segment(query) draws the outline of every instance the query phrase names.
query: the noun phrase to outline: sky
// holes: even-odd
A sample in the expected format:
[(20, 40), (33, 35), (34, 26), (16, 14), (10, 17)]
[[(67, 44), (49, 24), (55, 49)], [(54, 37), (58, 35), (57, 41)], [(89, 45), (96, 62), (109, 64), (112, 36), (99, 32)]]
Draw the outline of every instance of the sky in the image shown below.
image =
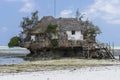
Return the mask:
[(39, 18), (40, 20), (43, 16), (47, 16), (64, 17), (68, 18), (71, 17), (75, 17), (76, 11), (77, 10), (83, 14), (85, 14), (84, 17), (84, 19), (88, 19), (91, 21), (100, 28), (102, 32), (101, 34), (97, 36), (97, 40), (100, 42), (104, 43), (108, 43), (113, 44), (113, 42), (115, 46), (120, 46), (120, 0), (55, 0), (56, 2), (56, 10), (55, 8), (56, 13), (54, 16), (54, 0), (0, 0), (0, 46), (6, 46), (8, 43), (11, 37), (16, 36), (23, 30), (20, 27), (20, 23), (22, 20), (22, 18), (27, 16), (30, 17), (31, 13), (37, 10), (39, 11)]

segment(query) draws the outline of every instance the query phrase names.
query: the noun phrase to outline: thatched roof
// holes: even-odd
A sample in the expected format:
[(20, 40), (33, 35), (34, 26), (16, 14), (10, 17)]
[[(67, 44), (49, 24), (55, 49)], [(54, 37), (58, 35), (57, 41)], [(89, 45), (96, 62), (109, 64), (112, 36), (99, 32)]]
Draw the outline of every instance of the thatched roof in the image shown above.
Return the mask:
[(75, 30), (76, 31), (81, 30), (81, 26), (79, 20), (78, 22), (76, 18), (58, 18), (57, 21), (57, 25), (58, 25), (60, 30), (65, 31), (70, 31)]
[(39, 21), (38, 25), (36, 25), (33, 29), (32, 33), (44, 33), (46, 30), (48, 25), (51, 24), (56, 24), (54, 17), (50, 16), (46, 16), (44, 17)]
[(81, 26), (79, 20), (78, 22), (76, 18), (55, 18), (51, 16), (46, 16), (42, 18), (38, 24), (38, 25), (35, 26), (35, 29), (34, 27), (32, 33), (44, 33), (46, 30), (48, 25), (50, 24), (57, 25), (58, 26), (58, 30), (65, 31), (70, 31), (75, 30), (76, 31), (81, 30)]

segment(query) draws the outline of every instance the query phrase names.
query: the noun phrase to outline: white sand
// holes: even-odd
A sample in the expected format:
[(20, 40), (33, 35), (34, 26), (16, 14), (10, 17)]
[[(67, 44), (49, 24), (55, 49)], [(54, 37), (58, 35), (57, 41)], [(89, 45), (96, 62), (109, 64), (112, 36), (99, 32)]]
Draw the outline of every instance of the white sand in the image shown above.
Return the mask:
[(96, 67), (89, 67), (77, 69), (61, 70), (47, 71), (33, 72), (29, 72), (13, 73), (0, 73), (0, 80), (120, 80), (120, 65), (118, 66), (112, 66)]

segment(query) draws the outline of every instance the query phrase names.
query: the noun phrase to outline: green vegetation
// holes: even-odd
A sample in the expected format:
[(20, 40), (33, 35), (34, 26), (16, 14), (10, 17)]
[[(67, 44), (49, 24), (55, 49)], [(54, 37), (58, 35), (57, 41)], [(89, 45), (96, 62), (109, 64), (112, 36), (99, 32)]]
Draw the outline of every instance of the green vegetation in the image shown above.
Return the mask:
[(55, 25), (49, 24), (47, 28), (47, 32), (50, 33), (56, 34), (57, 32), (57, 25)]
[(23, 17), (23, 22), (22, 20), (20, 26), (25, 32), (25, 30), (29, 30), (30, 31), (34, 26), (35, 28), (35, 26), (38, 22), (38, 11), (36, 11), (31, 14), (32, 15), (31, 18), (27, 17)]
[(9, 43), (8, 44), (9, 47), (14, 47), (19, 46), (19, 41), (20, 41), (19, 37), (15, 36), (11, 38)]
[(101, 31), (98, 26), (94, 25), (93, 23), (88, 20), (86, 20), (85, 22), (81, 22), (85, 24), (81, 24), (84, 25), (83, 31), (82, 32), (84, 36), (84, 40), (85, 38), (88, 42), (92, 42), (96, 41), (96, 36), (101, 33)]
[(87, 30), (87, 33), (93, 36), (94, 35), (100, 34), (101, 32), (98, 26), (96, 26), (91, 22), (89, 22), (88, 25), (89, 26)]
[(23, 17), (23, 19), (20, 24), (20, 27), (24, 30), (22, 31), (26, 33), (26, 37), (27, 41), (30, 41), (30, 37), (32, 28), (36, 26), (37, 25), (39, 21), (38, 18), (39, 18), (38, 15), (38, 11), (36, 11), (32, 13), (30, 17)]
[(58, 40), (53, 38), (57, 35), (58, 30), (57, 32), (57, 25), (55, 25), (49, 24), (47, 27), (47, 28), (46, 32), (49, 33), (50, 37), (49, 38), (51, 42), (52, 47), (57, 47), (58, 45)]
[(58, 45), (58, 40), (57, 39), (53, 39), (52, 38), (51, 43), (53, 47), (57, 47)]
[(85, 14), (81, 14), (78, 9), (76, 12), (76, 18), (80, 21), (81, 25), (85, 26), (84, 27), (83, 30), (83, 34), (86, 36), (90, 35), (91, 37), (96, 36), (96, 35), (101, 33), (101, 31), (98, 26), (94, 25), (93, 23), (88, 20), (84, 21), (82, 21), (82, 17), (83, 19)]

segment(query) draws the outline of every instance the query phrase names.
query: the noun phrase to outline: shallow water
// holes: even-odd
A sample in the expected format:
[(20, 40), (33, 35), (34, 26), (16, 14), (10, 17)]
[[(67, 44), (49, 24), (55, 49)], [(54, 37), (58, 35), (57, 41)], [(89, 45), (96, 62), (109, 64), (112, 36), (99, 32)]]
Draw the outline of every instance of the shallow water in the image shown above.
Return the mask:
[(10, 57), (0, 57), (0, 65), (6, 65), (19, 64), (25, 62), (23, 58), (19, 58), (15, 57), (14, 58)]
[[(24, 62), (26, 61), (22, 58), (14, 57), (0, 57), (0, 65), (6, 65), (19, 64)], [(115, 56), (116, 59), (119, 59), (119, 56)]]

